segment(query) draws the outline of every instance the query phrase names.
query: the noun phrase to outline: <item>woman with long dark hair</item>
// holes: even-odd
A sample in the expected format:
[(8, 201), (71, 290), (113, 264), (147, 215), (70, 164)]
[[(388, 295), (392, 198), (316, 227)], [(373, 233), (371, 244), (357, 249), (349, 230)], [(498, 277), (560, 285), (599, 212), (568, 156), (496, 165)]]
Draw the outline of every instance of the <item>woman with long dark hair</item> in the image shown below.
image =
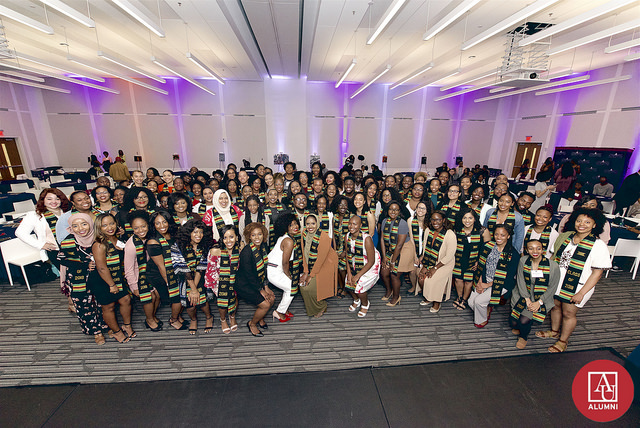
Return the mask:
[(168, 209), (173, 218), (174, 222), (178, 225), (182, 225), (192, 218), (201, 219), (199, 215), (191, 211), (192, 204), (190, 198), (186, 194), (179, 192), (175, 192), (170, 195), (168, 203)]
[(211, 332), (213, 328), (213, 316), (210, 311), (209, 301), (213, 299), (213, 294), (210, 289), (204, 287), (205, 276), (209, 251), (214, 244), (211, 231), (201, 220), (191, 219), (179, 228), (175, 242), (171, 248), (172, 263), (179, 287), (181, 304), (185, 308), (190, 318), (189, 335), (195, 335), (197, 331), (197, 310), (200, 309), (206, 315), (205, 333)]
[(381, 265), (381, 258), (379, 252), (375, 249), (371, 237), (361, 228), (362, 222), (361, 217), (357, 215), (353, 215), (349, 221), (349, 232), (345, 238), (345, 245), (347, 253), (347, 274), (345, 284), (347, 290), (353, 299), (353, 301), (349, 308), (349, 312), (354, 312), (359, 309), (357, 316), (363, 319), (367, 314), (371, 304), (368, 298), (368, 292), (377, 282)]
[(338, 286), (339, 287), (338, 294), (341, 297), (345, 296), (344, 285), (346, 274), (346, 254), (344, 245), (345, 237), (348, 232), (348, 224), (351, 214), (355, 209), (351, 200), (342, 195), (338, 195), (334, 199), (331, 205), (330, 209), (333, 213), (333, 234), (335, 249), (339, 257), (338, 274), (339, 279)]
[(559, 234), (551, 225), (550, 223), (553, 217), (553, 208), (549, 205), (544, 205), (536, 211), (533, 223), (525, 228), (524, 239), (524, 245), (520, 253), (525, 253), (527, 241), (536, 240), (542, 245), (546, 258), (550, 259), (553, 253), (555, 242)]
[(449, 223), (454, 224), (457, 215), (460, 211), (463, 204), (461, 200), (460, 201), (461, 189), (458, 184), (451, 184), (447, 190), (447, 194), (445, 198), (437, 209), (442, 211), (449, 222)]
[(522, 247), (524, 236), (524, 221), (521, 215), (514, 208), (515, 201), (513, 195), (508, 192), (501, 195), (498, 200), (497, 208), (492, 208), (488, 210), (483, 224), (492, 234), (498, 224), (504, 224), (510, 227), (512, 231), (512, 242), (515, 249), (520, 250)]
[(119, 238), (126, 241), (133, 233), (131, 225), (128, 220), (128, 215), (132, 212), (138, 210), (146, 211), (149, 215), (155, 211), (157, 207), (157, 203), (155, 195), (148, 188), (132, 188), (125, 195), (123, 206), (116, 216), (119, 226), (124, 230), (124, 234)]
[(194, 206), (193, 211), (194, 213), (198, 213), (203, 218), (207, 211), (213, 208), (213, 204), (214, 190), (209, 186), (204, 186), (202, 192), (202, 200)]
[(561, 192), (563, 193), (567, 191), (575, 179), (576, 175), (576, 172), (572, 165), (570, 161), (567, 161), (557, 170), (554, 176), (554, 179), (556, 187), (556, 192)]
[(380, 225), (381, 230), (380, 239), (382, 265), (381, 266), (381, 274), (386, 290), (385, 294), (382, 300), (388, 300), (387, 306), (396, 306), (401, 299), (400, 293), (401, 281), (401, 272), (398, 271), (401, 255), (401, 250), (408, 236), (408, 226), (405, 219), (410, 217), (404, 203), (392, 199), (386, 206), (383, 212), (385, 216)]

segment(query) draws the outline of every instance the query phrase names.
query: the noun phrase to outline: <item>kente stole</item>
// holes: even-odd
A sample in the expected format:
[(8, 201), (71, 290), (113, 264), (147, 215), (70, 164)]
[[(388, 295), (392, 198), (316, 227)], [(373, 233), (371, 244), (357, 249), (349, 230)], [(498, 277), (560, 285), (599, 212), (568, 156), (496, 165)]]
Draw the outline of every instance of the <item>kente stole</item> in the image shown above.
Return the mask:
[[(587, 259), (597, 238), (594, 234), (590, 234), (578, 243), (568, 266), (558, 297), (558, 299), (564, 302), (569, 303), (571, 299), (575, 294), (579, 284), (579, 281)], [(562, 254), (575, 235), (575, 232), (569, 235), (564, 241), (556, 253), (555, 262), (560, 263)]]
[[(543, 256), (537, 269), (542, 272), (543, 276), (542, 278), (534, 278), (533, 292), (534, 298), (533, 302), (540, 300), (542, 296), (546, 291), (549, 285), (550, 275), (550, 261)], [(525, 296), (529, 298), (531, 294), (531, 280), (532, 262), (531, 257), (528, 257), (523, 266), (523, 273), (524, 279), (529, 295)], [(525, 297), (520, 298), (516, 304), (512, 309), (511, 317), (518, 321), (523, 311), (527, 309)], [(540, 323), (542, 323), (546, 317), (547, 311), (544, 305), (541, 305), (539, 311), (533, 313), (533, 321)]]

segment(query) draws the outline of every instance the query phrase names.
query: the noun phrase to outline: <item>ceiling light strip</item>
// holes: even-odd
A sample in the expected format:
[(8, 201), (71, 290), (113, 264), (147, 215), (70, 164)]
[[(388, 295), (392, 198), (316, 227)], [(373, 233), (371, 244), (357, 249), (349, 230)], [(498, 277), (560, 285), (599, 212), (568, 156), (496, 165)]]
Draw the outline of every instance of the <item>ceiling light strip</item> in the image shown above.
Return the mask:
[(355, 92), (350, 97), (350, 99), (352, 99), (359, 94), (385, 74), (391, 69), (391, 65), (387, 65), (384, 70), (371, 80), (363, 85)]
[(440, 91), (446, 91), (456, 87), (462, 86), (475, 81), (497, 74), (498, 70), (497, 70), (478, 76), (477, 76), (467, 80), (450, 85), (440, 88)]
[(465, 13), (468, 11), (482, 0), (465, 0), (438, 22), (431, 27), (423, 36), (423, 40), (426, 41), (433, 37), (452, 23)]
[(225, 83), (223, 78), (218, 75), (206, 65), (191, 53), (189, 51), (185, 56), (189, 59), (221, 84), (224, 85)]
[(74, 71), (69, 70), (43, 61), (37, 58), (24, 54), (16, 52), (15, 54), (17, 58), (38, 64), (47, 67), (55, 69), (61, 71), (65, 73), (76, 75), (90, 79), (96, 81), (103, 83), (106, 82), (104, 78), (85, 73), (81, 73)]
[(429, 85), (436, 83), (441, 80), (443, 80), (457, 74), (462, 70), (458, 69), (455, 71), (447, 75), (423, 84), (409, 90), (393, 98), (393, 100), (396, 100), (413, 93), (428, 86)]
[[(376, 26), (376, 29), (366, 42), (367, 45), (371, 45), (395, 16), (407, 0), (394, 0), (390, 6), (387, 9), (384, 15), (380, 20)], [(370, 2), (370, 7), (374, 3)]]
[(168, 95), (168, 92), (164, 90), (140, 81), (138, 80), (121, 75), (105, 69), (102, 69), (91, 64), (86, 63), (82, 60), (75, 57), (69, 56), (68, 59), (69, 60), (83, 66), (94, 69), (101, 72), (129, 82), (137, 85), (160, 93), (164, 95)]
[(349, 74), (352, 71), (356, 64), (357, 63), (355, 57), (351, 62), (349, 66), (340, 79), (336, 82), (335, 87), (336, 88), (338, 88), (343, 82)]
[(489, 90), (490, 93), (495, 93), (500, 92), (511, 89), (514, 89), (514, 87), (505, 87), (504, 86), (495, 88)]
[(95, 28), (95, 21), (89, 17), (83, 14), (59, 0), (39, 0), (44, 4), (52, 8), (74, 20), (90, 28)]
[(626, 49), (629, 49), (640, 45), (640, 38), (636, 38), (638, 39), (633, 39), (629, 41), (615, 45), (610, 46), (606, 48), (605, 48), (604, 52), (607, 53), (611, 53)]
[(579, 25), (583, 23), (601, 16), (614, 11), (619, 8), (626, 6), (637, 1), (638, 0), (614, 0), (594, 8), (586, 12), (543, 30), (536, 33), (523, 39), (519, 42), (519, 46), (522, 47), (546, 38)]
[(483, 85), (477, 86), (456, 92), (438, 97), (435, 98), (434, 101), (439, 101), (471, 92), (489, 87), (493, 85), (495, 83), (490, 83)]
[(549, 88), (566, 84), (579, 82), (582, 81), (587, 80), (591, 77), (589, 75), (585, 75), (561, 81), (544, 84), (533, 87), (521, 89), (506, 93), (497, 95), (494, 95), (474, 100), (474, 102), (481, 102), (510, 96), (529, 92), (536, 91), (534, 90)]
[(69, 94), (70, 90), (58, 88), (46, 85), (16, 79), (8, 77), (0, 76), (0, 81), (28, 86), (41, 89), (49, 90), (57, 92), (65, 93)]
[(140, 3), (134, 0), (112, 0), (114, 4), (115, 4), (132, 17), (158, 36), (164, 39), (165, 34), (161, 26), (155, 22), (155, 20), (150, 12)]
[(125, 63), (116, 58), (109, 55), (101, 51), (98, 51), (98, 56), (118, 65), (119, 65), (141, 75), (162, 83), (166, 83), (166, 80), (164, 79)]
[(530, 16), (550, 6), (559, 1), (560, 0), (537, 0), (537, 1), (522, 9), (511, 16), (505, 19), (483, 32), (462, 44), (461, 50), (466, 50), (503, 31), (504, 30), (521, 22)]
[(391, 86), (390, 89), (394, 89), (399, 86), (428, 71), (434, 67), (434, 63), (432, 62), (425, 67), (419, 70), (398, 82)]
[(580, 46), (600, 40), (604, 38), (640, 27), (640, 18), (632, 21), (621, 24), (592, 34), (558, 46), (547, 51), (546, 54), (551, 55), (557, 54)]
[(596, 81), (589, 82), (581, 84), (569, 86), (569, 87), (558, 88), (537, 92), (535, 94), (536, 96), (549, 94), (577, 89), (594, 86), (622, 81), (630, 79), (631, 77), (630, 75), (626, 75), (613, 78)]
[(624, 57), (624, 61), (633, 61), (639, 59), (640, 59), (640, 52), (637, 53), (628, 55)]
[(153, 56), (151, 59), (153, 63), (165, 69), (171, 73), (187, 81), (193, 85), (213, 95), (217, 95), (208, 88), (192, 79), (182, 74), (177, 72), (171, 68), (165, 65), (160, 62)]
[(0, 15), (1, 15), (16, 21), (35, 29), (45, 33), (49, 35), (53, 35), (54, 31), (52, 27), (35, 20), (17, 12), (4, 6), (0, 5)]
[(0, 73), (29, 80), (37, 82), (44, 83), (44, 79), (43, 79), (39, 77), (26, 74), (18, 72), (7, 70), (0, 70)]

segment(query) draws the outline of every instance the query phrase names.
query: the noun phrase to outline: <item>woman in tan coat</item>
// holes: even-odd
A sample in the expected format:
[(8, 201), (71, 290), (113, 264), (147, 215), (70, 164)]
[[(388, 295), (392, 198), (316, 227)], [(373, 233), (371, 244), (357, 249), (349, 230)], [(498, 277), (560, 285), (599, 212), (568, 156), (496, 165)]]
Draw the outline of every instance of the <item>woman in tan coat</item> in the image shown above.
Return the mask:
[(300, 291), (304, 301), (306, 311), (308, 316), (320, 317), (327, 311), (327, 303), (324, 299), (335, 296), (337, 288), (338, 258), (336, 251), (331, 246), (332, 241), (327, 232), (319, 229), (318, 217), (314, 214), (308, 214), (305, 219), (305, 229), (303, 237), (304, 271), (307, 275), (306, 283), (301, 283)]
[(430, 223), (430, 229), (426, 239), (419, 275), (419, 281), (422, 285), (424, 300), (419, 304), (425, 306), (432, 302), (431, 313), (437, 313), (440, 309), (442, 300), (449, 300), (451, 290), (452, 274), (455, 264), (455, 257), (457, 241), (451, 225), (442, 211), (436, 210), (431, 214)]

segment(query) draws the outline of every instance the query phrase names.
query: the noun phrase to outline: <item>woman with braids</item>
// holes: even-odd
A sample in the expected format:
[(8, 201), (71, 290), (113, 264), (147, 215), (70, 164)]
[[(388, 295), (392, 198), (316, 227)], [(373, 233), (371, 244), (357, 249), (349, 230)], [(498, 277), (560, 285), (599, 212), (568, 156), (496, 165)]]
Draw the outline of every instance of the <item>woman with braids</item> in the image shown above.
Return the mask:
[(382, 265), (381, 266), (381, 274), (386, 291), (382, 300), (388, 300), (387, 306), (396, 306), (400, 301), (401, 274), (398, 269), (401, 257), (401, 250), (407, 239), (408, 233), (408, 226), (405, 219), (410, 217), (404, 203), (393, 200), (385, 207), (382, 216), (380, 240)]
[(408, 294), (415, 293), (418, 279), (418, 270), (423, 253), (425, 240), (429, 225), (429, 220), (433, 209), (429, 200), (425, 201), (420, 201), (416, 206), (414, 212), (407, 222), (409, 231), (408, 242), (412, 244), (411, 251), (408, 251), (407, 260), (403, 259), (403, 255), (401, 252), (401, 263), (406, 266), (412, 286), (408, 291)]
[[(89, 289), (101, 307), (103, 319), (110, 329), (110, 336), (114, 337), (119, 343), (125, 343), (137, 335), (131, 327), (131, 306), (129, 292), (124, 279), (123, 252), (125, 244), (116, 237), (118, 228), (115, 217), (109, 213), (104, 213), (97, 216), (94, 227), (95, 241), (92, 246), (92, 253), (95, 261), (96, 269), (89, 273), (87, 284)], [(115, 313), (115, 304), (119, 303), (119, 309), (123, 324), (121, 329)]]
[(244, 241), (244, 230), (249, 223), (257, 222), (264, 225), (267, 230), (269, 230), (270, 222), (269, 216), (266, 216), (261, 206), (259, 197), (255, 195), (250, 195), (245, 202), (245, 210), (239, 221), (239, 227), (240, 239), (246, 244)]
[(275, 220), (279, 214), (285, 210), (284, 206), (278, 199), (278, 192), (272, 188), (267, 191), (267, 200), (263, 208), (264, 216), (269, 218), (267, 230), (268, 230), (268, 237), (266, 234), (264, 238), (267, 243), (269, 252), (274, 247), (276, 238), (274, 230)]
[(214, 242), (219, 242), (222, 238), (221, 231), (224, 225), (232, 225), (238, 228), (239, 226), (239, 220), (242, 213), (236, 206), (232, 204), (229, 195), (226, 190), (220, 189), (214, 193), (213, 200), (213, 208), (207, 211), (203, 219), (204, 223), (212, 228)]
[(381, 265), (381, 259), (380, 255), (374, 246), (371, 238), (366, 232), (361, 229), (362, 222), (361, 217), (357, 215), (353, 215), (349, 222), (349, 232), (345, 239), (345, 246), (347, 250), (347, 274), (345, 287), (353, 299), (353, 303), (349, 306), (349, 312), (354, 312), (360, 308), (357, 315), (361, 319), (366, 316), (370, 307), (370, 302), (368, 299), (368, 292), (377, 282)]
[(450, 296), (452, 272), (455, 264), (456, 242), (456, 237), (451, 224), (442, 211), (436, 210), (431, 214), (429, 231), (426, 240), (419, 275), (419, 281), (422, 287), (424, 299), (419, 305), (425, 306), (432, 302), (431, 313), (439, 312), (443, 299), (448, 300)]
[(469, 208), (464, 208), (458, 214), (454, 228), (457, 238), (455, 265), (453, 270), (453, 274), (456, 290), (458, 295), (457, 300), (453, 302), (453, 306), (460, 310), (466, 309), (467, 302), (472, 290), (474, 274), (477, 269), (479, 253), (482, 244), (491, 241), (491, 233), (481, 225), (477, 213)]
[(469, 307), (474, 311), (474, 325), (478, 328), (482, 328), (487, 325), (492, 311), (492, 306), (499, 305), (502, 295), (508, 294), (515, 286), (515, 277), (519, 260), (519, 254), (512, 245), (511, 240), (512, 230), (509, 225), (499, 224), (494, 228), (493, 240), (482, 246), (478, 261), (478, 266), (474, 275), (474, 288), (468, 300)]
[(362, 228), (368, 235), (373, 236), (376, 230), (376, 222), (374, 213), (370, 207), (367, 203), (365, 194), (362, 192), (355, 192), (353, 199), (353, 203), (355, 210), (352, 212), (357, 215), (361, 218)]
[(174, 272), (171, 254), (171, 246), (174, 244), (178, 229), (171, 214), (163, 209), (151, 215), (149, 226), (149, 231), (146, 249), (148, 256), (146, 278), (158, 293), (160, 301), (168, 302), (171, 306), (171, 315), (168, 322), (175, 330), (183, 330), (187, 328), (181, 315), (182, 307), (179, 292), (179, 286)]
[[(207, 258), (207, 265), (204, 286), (207, 290), (211, 290), (217, 297), (217, 305), (220, 317), (222, 332), (227, 335), (238, 328), (235, 318), (237, 307), (237, 296), (234, 288), (236, 275), (238, 270), (240, 239), (234, 225), (224, 225), (221, 231), (222, 243), (217, 247), (210, 248)], [(205, 334), (211, 330), (205, 329)]]
[(319, 224), (318, 227), (320, 230), (326, 232), (331, 239), (333, 239), (333, 214), (331, 211), (327, 211), (328, 205), (328, 200), (326, 196), (322, 194), (322, 195), (316, 197), (315, 204), (316, 211), (315, 214), (317, 215)]
[(296, 214), (284, 213), (277, 218), (275, 228), (276, 244), (269, 254), (267, 272), (268, 280), (276, 287), (283, 291), (281, 302), (273, 314), (274, 322), (277, 318), (281, 322), (287, 322), (293, 318), (293, 314), (287, 310), (298, 290), (299, 284), (306, 282), (306, 276), (303, 265), (303, 253), (300, 232), (300, 226)]
[(438, 178), (433, 178), (429, 183), (429, 190), (427, 193), (426, 197), (431, 200), (434, 207), (438, 207), (444, 199), (444, 195), (441, 190), (442, 184)]
[(154, 332), (161, 331), (163, 324), (156, 316), (157, 309), (160, 304), (160, 299), (158, 291), (151, 282), (151, 278), (148, 277), (148, 255), (146, 249), (146, 244), (149, 233), (149, 214), (143, 210), (135, 210), (128, 214), (128, 222), (131, 226), (132, 230), (132, 235), (125, 244), (124, 265), (124, 273), (130, 289), (132, 293), (139, 297), (141, 303), (145, 314), (145, 327)]
[(512, 294), (511, 301), (512, 310), (509, 321), (513, 333), (519, 337), (515, 348), (524, 349), (533, 323), (543, 323), (549, 310), (554, 307), (554, 295), (560, 276), (558, 264), (545, 257), (545, 250), (541, 242), (536, 239), (531, 239), (525, 244), (528, 255), (523, 256), (520, 260), (517, 273), (517, 282)]
[(338, 274), (338, 292), (337, 296), (341, 298), (347, 295), (344, 288), (346, 273), (346, 254), (344, 244), (346, 235), (348, 232), (348, 223), (351, 214), (355, 209), (351, 200), (342, 195), (337, 195), (332, 202), (330, 210), (333, 212), (333, 234), (335, 249), (339, 257)]
[(174, 222), (179, 226), (185, 224), (189, 220), (194, 218), (200, 220), (201, 218), (199, 214), (192, 212), (192, 204), (190, 198), (186, 194), (179, 192), (175, 192), (170, 195), (168, 203), (168, 209), (173, 218)]
[(234, 288), (239, 298), (257, 307), (251, 320), (247, 321), (247, 327), (253, 336), (258, 337), (264, 336), (262, 330), (268, 329), (268, 325), (264, 319), (275, 301), (275, 295), (269, 287), (267, 277), (268, 252), (267, 243), (267, 231), (264, 225), (257, 223), (249, 223), (244, 230), (244, 240), (249, 243), (240, 251), (238, 270), (236, 275)]
[(124, 241), (131, 237), (133, 232), (131, 225), (128, 220), (128, 215), (134, 211), (139, 210), (147, 212), (149, 215), (154, 212), (157, 207), (157, 203), (155, 195), (148, 188), (136, 188), (131, 189), (125, 196), (123, 207), (118, 213), (116, 217), (120, 227), (124, 232), (120, 239)]
[(62, 265), (66, 266), (67, 280), (71, 290), (71, 298), (75, 307), (75, 311), (84, 334), (93, 335), (96, 344), (101, 345), (105, 344), (105, 339), (102, 333), (104, 323), (95, 298), (89, 291), (87, 287), (87, 279), (89, 272), (95, 268), (92, 253), (92, 248), (95, 238), (94, 224), (92, 216), (82, 213), (74, 213), (69, 218), (69, 236), (61, 242), (58, 257)]
[(570, 337), (577, 324), (576, 316), (579, 309), (583, 308), (594, 292), (597, 284), (604, 270), (612, 268), (607, 245), (598, 237), (603, 231), (606, 220), (601, 211), (596, 208), (587, 208), (581, 207), (574, 210), (567, 223), (568, 232), (559, 236), (555, 243), (554, 261), (558, 263), (560, 268), (560, 278), (555, 292), (554, 301), (555, 305), (551, 310), (551, 330), (537, 332), (536, 337), (552, 338), (557, 339), (556, 343), (549, 348), (549, 353), (565, 352)]
[(524, 245), (520, 252), (523, 253), (527, 248), (527, 242), (531, 240), (539, 241), (543, 248), (546, 258), (550, 259), (553, 253), (555, 243), (559, 234), (555, 229), (551, 227), (550, 223), (553, 217), (553, 208), (548, 204), (541, 207), (536, 211), (533, 223), (525, 228), (524, 237)]
[(510, 227), (512, 231), (512, 244), (515, 249), (520, 250), (522, 247), (524, 236), (524, 221), (520, 213), (516, 212), (513, 206), (515, 202), (513, 195), (507, 191), (499, 197), (497, 204), (497, 208), (493, 208), (489, 209), (484, 220), (483, 226), (487, 228), (493, 234), (497, 224), (504, 224)]
[(207, 227), (201, 220), (191, 219), (179, 228), (175, 242), (171, 247), (171, 255), (174, 271), (178, 281), (181, 304), (185, 308), (190, 318), (189, 335), (195, 335), (197, 331), (197, 309), (201, 309), (206, 316), (205, 333), (212, 332), (214, 320), (210, 310), (209, 301), (213, 299), (213, 292), (209, 289), (204, 287), (208, 256), (213, 243), (211, 228)]
[(457, 214), (459, 213), (463, 204), (461, 200), (459, 199), (461, 192), (460, 193), (461, 187), (457, 184), (451, 184), (447, 190), (447, 195), (445, 199), (437, 209), (440, 210), (444, 213), (445, 217), (449, 222), (449, 223), (454, 224), (456, 219)]
[(305, 219), (305, 229), (303, 235), (304, 272), (307, 276), (307, 281), (300, 284), (300, 290), (308, 316), (320, 317), (327, 311), (327, 303), (325, 299), (335, 295), (337, 286), (338, 256), (331, 247), (332, 241), (328, 234), (320, 229), (318, 218), (315, 214), (308, 214)]
[(202, 201), (193, 206), (193, 213), (198, 213), (203, 218), (207, 211), (213, 208), (213, 203), (214, 191), (211, 187), (207, 186), (202, 189)]

